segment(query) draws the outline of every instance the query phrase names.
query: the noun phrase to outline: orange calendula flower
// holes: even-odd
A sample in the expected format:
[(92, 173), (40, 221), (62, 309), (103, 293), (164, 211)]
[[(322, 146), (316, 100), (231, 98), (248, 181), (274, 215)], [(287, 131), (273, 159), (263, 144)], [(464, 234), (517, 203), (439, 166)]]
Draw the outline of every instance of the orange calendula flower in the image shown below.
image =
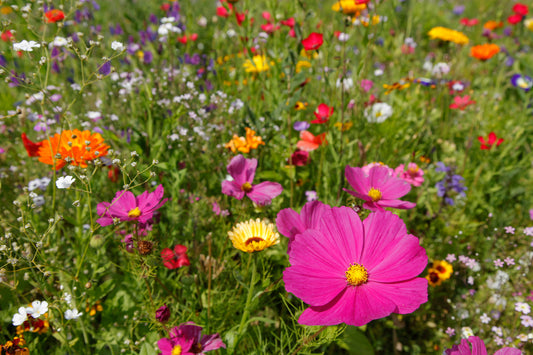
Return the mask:
[(483, 26), (484, 28), (492, 31), (498, 28), (504, 27), (503, 26), (503, 22), (501, 21), (497, 21), (489, 20), (491, 21), (487, 21)]
[(452, 42), (463, 45), (464, 44), (468, 44), (469, 40), (468, 37), (461, 32), (443, 27), (439, 26), (431, 29), (428, 33), (431, 39), (439, 39), (439, 40)]
[(266, 145), (260, 136), (255, 136), (256, 132), (250, 128), (246, 128), (246, 137), (241, 137), (234, 135), (231, 141), (225, 144), (225, 148), (229, 148), (234, 153), (238, 151), (244, 153), (249, 153), (251, 149), (257, 149), (259, 145)]
[(38, 156), (40, 161), (46, 164), (54, 166), (57, 170), (68, 164), (79, 166), (83, 168), (87, 167), (87, 162), (106, 155), (110, 146), (104, 143), (102, 136), (98, 133), (92, 133), (88, 130), (82, 131), (76, 129), (72, 130), (66, 130), (38, 143), (31, 142), (23, 136), (25, 146), (28, 152), (29, 156)]
[(495, 55), (500, 52), (500, 48), (498, 45), (494, 44), (483, 44), (481, 45), (477, 45), (472, 47), (471, 50), (471, 56), (480, 60), (485, 61), (491, 58)]
[(45, 15), (46, 18), (48, 23), (54, 23), (63, 20), (65, 17), (64, 12), (60, 10), (56, 9), (54, 9), (46, 12)]
[(93, 316), (98, 312), (104, 311), (103, 310), (103, 308), (99, 299), (95, 304), (91, 306), (88, 303), (86, 307), (86, 311), (91, 317)]
[(453, 272), (453, 268), (451, 264), (443, 260), (437, 260), (433, 262), (432, 267), (428, 270), (428, 274), (426, 278), (431, 286), (437, 286), (441, 285), (442, 281), (448, 280), (451, 276)]

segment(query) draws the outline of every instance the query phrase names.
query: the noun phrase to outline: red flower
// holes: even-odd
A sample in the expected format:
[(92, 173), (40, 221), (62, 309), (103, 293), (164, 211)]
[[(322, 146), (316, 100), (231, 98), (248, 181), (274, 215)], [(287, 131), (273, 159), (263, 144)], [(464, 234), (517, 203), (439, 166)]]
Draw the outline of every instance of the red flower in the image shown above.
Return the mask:
[(323, 103), (321, 103), (317, 108), (314, 113), (314, 114), (316, 118), (315, 120), (311, 121), (311, 123), (322, 124), (327, 122), (334, 111), (334, 107), (330, 107)]
[(485, 141), (484, 137), (480, 136), (479, 135), (478, 139), (481, 143), (481, 149), (484, 150), (490, 150), (495, 143), (497, 147), (498, 146), (505, 140), (501, 138), (498, 139), (495, 133), (491, 132), (488, 137), (488, 141)]
[(524, 16), (519, 14), (515, 14), (510, 16), (509, 16), (507, 20), (510, 24), (514, 25), (522, 21), (522, 20)]
[(185, 44), (187, 43), (187, 36), (185, 35), (181, 37), (177, 37), (177, 39), (180, 43)]
[(217, 16), (226, 18), (229, 17), (229, 13), (227, 9), (225, 7), (221, 6), (216, 8), (216, 14)]
[(323, 35), (319, 33), (313, 32), (307, 38), (303, 39), (301, 43), (306, 51), (315, 50), (319, 49), (323, 43)]
[(295, 24), (295, 20), (294, 17), (292, 17), (286, 20), (282, 20), (281, 23), (283, 25), (290, 27), (291, 29), (293, 28)]
[(265, 32), (270, 33), (272, 33), (279, 29), (280, 28), (279, 24), (278, 27), (271, 23), (269, 23), (261, 25), (261, 29)]
[(161, 10), (167, 12), (170, 8), (171, 5), (168, 3), (163, 3), (160, 7)]
[(50, 10), (45, 13), (45, 17), (47, 18), (47, 22), (50, 23), (54, 23), (63, 20), (65, 17), (63, 11), (56, 9), (52, 9), (54, 10)]
[(356, 5), (360, 5), (369, 3), (371, 1), (369, 0), (354, 0)]
[(473, 18), (475, 19), (462, 18), (460, 21), (461, 24), (468, 27), (474, 26), (478, 24), (479, 23), (478, 19)]
[(271, 21), (271, 17), (272, 17), (270, 13), (266, 11), (265, 10), (262, 14), (262, 16), (265, 20), (269, 22)]
[(11, 31), (9, 30), (8, 30), (4, 32), (3, 31), (0, 37), (2, 41), (7, 42), (13, 40), (13, 35)]
[(22, 132), (21, 138), (22, 136), (23, 143), (25, 147), (29, 157), (35, 157), (40, 156), (38, 152), (40, 147), (43, 145), (43, 141), (39, 142), (36, 143), (28, 139), (26, 134)]
[(528, 13), (528, 6), (524, 4), (518, 3), (514, 5), (512, 9), (514, 13), (522, 16), (526, 16)]
[(457, 96), (454, 98), (454, 102), (449, 106), (452, 109), (456, 109), (465, 110), (468, 106), (476, 103), (476, 101), (472, 100), (470, 100), (470, 96), (469, 95), (465, 95), (464, 97)]
[(198, 36), (198, 34), (194, 33), (192, 35), (191, 33), (188, 37), (189, 40), (194, 42), (195, 41), (197, 40)]
[(245, 21), (247, 12), (239, 13), (236, 11), (235, 10), (235, 14), (238, 25), (241, 26), (244, 21)]
[(325, 137), (326, 133), (318, 134), (320, 135), (315, 136), (311, 133), (307, 131), (300, 131), (300, 138), (301, 140), (297, 142), (297, 148), (307, 152), (315, 150), (322, 144), (328, 144)]
[(288, 164), (296, 166), (304, 166), (308, 164), (309, 160), (309, 153), (308, 151), (300, 150), (296, 150), (291, 156), (290, 162), (287, 162)]
[(108, 175), (108, 179), (112, 182), (116, 182), (119, 180), (120, 176), (120, 170), (118, 167), (110, 166), (109, 165)]
[(164, 261), (164, 266), (170, 269), (174, 269), (190, 265), (190, 262), (186, 253), (187, 251), (187, 247), (179, 244), (174, 247), (174, 251), (168, 248), (164, 248), (161, 252), (161, 256)]

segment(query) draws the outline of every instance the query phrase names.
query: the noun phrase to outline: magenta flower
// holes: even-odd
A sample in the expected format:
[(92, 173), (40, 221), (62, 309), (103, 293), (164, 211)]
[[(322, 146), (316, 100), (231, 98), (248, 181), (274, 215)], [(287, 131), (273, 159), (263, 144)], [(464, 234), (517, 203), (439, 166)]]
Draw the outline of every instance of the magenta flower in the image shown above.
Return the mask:
[(177, 327), (174, 327), (170, 332), (170, 338), (163, 338), (158, 341), (159, 348), (162, 352), (162, 355), (171, 355), (178, 354), (182, 355), (197, 354), (205, 354), (205, 352), (214, 350), (226, 347), (218, 333), (210, 335), (201, 336), (202, 327), (195, 325), (191, 322), (188, 322)]
[(404, 171), (404, 164), (399, 165), (395, 170), (396, 176), (402, 179), (410, 184), (414, 186), (421, 186), (424, 181), (424, 176), (423, 178), (424, 173), (422, 169), (415, 163), (409, 163), (406, 171)]
[[(482, 339), (476, 336), (471, 336), (467, 339), (462, 339), (460, 345), (455, 345), (450, 349), (445, 350), (444, 355), (487, 355), (486, 347)], [(509, 347), (505, 347), (495, 352), (494, 355), (520, 355), (523, 353), (518, 349)], [(472, 345), (472, 349), (470, 348), (470, 344)]]
[(168, 198), (163, 199), (164, 191), (163, 185), (159, 185), (154, 192), (150, 193), (147, 191), (136, 197), (131, 191), (117, 191), (115, 198), (110, 202), (102, 202), (97, 205), (97, 212), (100, 217), (97, 221), (101, 226), (107, 226), (113, 224), (114, 220), (123, 221), (132, 221), (144, 224), (151, 220), (155, 211), (164, 205)]
[(418, 276), (427, 266), (427, 256), (424, 248), (420, 246), (418, 238), (407, 233), (405, 225), (399, 217), (387, 211), (371, 213), (362, 223), (356, 212), (346, 207), (333, 207), (322, 214), (319, 230), (308, 229), (294, 239), (289, 257), (291, 265), (284, 272), (284, 280), (287, 290), (311, 306), (301, 314), (298, 323), (306, 325), (334, 325), (342, 323), (355, 326), (361, 326), (375, 319), (385, 317), (393, 313), (407, 314), (413, 312), (423, 303), (427, 302), (427, 280)]
[(233, 181), (226, 180), (222, 182), (222, 193), (236, 198), (240, 200), (246, 195), (254, 202), (261, 205), (265, 205), (270, 203), (272, 199), (281, 194), (283, 188), (279, 183), (271, 182), (263, 182), (256, 185), (252, 185), (257, 166), (257, 159), (246, 159), (243, 155), (239, 155), (232, 158), (232, 159), (227, 167), (227, 171), (232, 176)]
[(388, 167), (378, 166), (371, 167), (367, 176), (362, 168), (346, 166), (345, 175), (348, 182), (355, 191), (344, 189), (348, 193), (358, 198), (365, 200), (363, 207), (373, 211), (383, 211), (385, 207), (389, 207), (401, 209), (409, 209), (415, 207), (415, 203), (399, 200), (399, 198), (407, 194), (410, 190), (411, 186), (403, 180), (395, 177), (390, 172), (392, 169)]
[(319, 201), (313, 201), (305, 204), (300, 213), (300, 214), (290, 208), (283, 209), (277, 214), (276, 225), (279, 232), (286, 237), (289, 238), (288, 249), (289, 254), (291, 250), (291, 245), (297, 235), (304, 233), (308, 229), (319, 229), (322, 217), (325, 211), (329, 210), (331, 208)]

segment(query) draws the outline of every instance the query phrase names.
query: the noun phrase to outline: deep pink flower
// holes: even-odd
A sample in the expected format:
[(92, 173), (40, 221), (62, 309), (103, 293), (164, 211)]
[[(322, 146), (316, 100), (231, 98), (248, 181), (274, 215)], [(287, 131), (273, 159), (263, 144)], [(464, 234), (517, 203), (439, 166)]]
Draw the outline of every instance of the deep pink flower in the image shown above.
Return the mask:
[(286, 26), (292, 29), (295, 25), (295, 21), (294, 17), (292, 17), (286, 20), (282, 20), (281, 23), (281, 24)]
[(159, 307), (156, 311), (156, 320), (162, 323), (166, 323), (169, 319), (171, 314), (170, 311), (170, 310), (166, 304), (162, 305), (164, 306)]
[[(459, 345), (455, 345), (450, 349), (445, 350), (444, 355), (487, 355), (486, 347), (482, 339), (476, 336), (471, 336), (467, 339), (462, 339)], [(522, 353), (519, 349), (506, 347), (495, 352), (494, 355), (521, 355)], [(472, 349), (470, 348), (470, 344), (472, 345)]]
[(360, 83), (360, 85), (363, 90), (363, 91), (368, 92), (372, 89), (373, 85), (373, 81), (371, 80), (366, 79), (362, 79)]
[(283, 209), (278, 214), (276, 220), (276, 226), (279, 232), (280, 233), (289, 239), (288, 248), (289, 253), (291, 250), (291, 245), (297, 235), (304, 233), (308, 229), (319, 229), (323, 213), (331, 208), (319, 201), (313, 201), (305, 204), (300, 213), (300, 214), (290, 208)]
[(495, 133), (491, 131), (486, 142), (485, 138), (481, 136), (478, 137), (479, 142), (480, 140), (482, 150), (490, 150), (494, 144), (498, 146), (504, 141), (503, 137), (498, 139)]
[(311, 123), (320, 124), (326, 123), (327, 122), (334, 111), (334, 107), (330, 107), (327, 105), (323, 103), (321, 103), (317, 108), (314, 113), (316, 119), (311, 121)]
[(310, 159), (309, 158), (309, 152), (302, 150), (295, 150), (291, 156), (290, 162), (289, 160), (286, 164), (291, 164), (295, 166), (303, 166), (307, 165)]
[(236, 198), (240, 200), (246, 195), (254, 202), (261, 205), (269, 204), (273, 198), (281, 194), (283, 188), (279, 183), (271, 182), (263, 182), (256, 185), (252, 185), (256, 170), (257, 164), (257, 159), (246, 159), (243, 155), (239, 155), (232, 158), (227, 168), (228, 173), (232, 176), (233, 181), (226, 180), (222, 182), (222, 193)]
[(468, 95), (463, 96), (465, 97), (458, 96), (454, 97), (454, 102), (448, 106), (452, 109), (456, 109), (465, 110), (468, 106), (476, 103), (476, 101), (472, 100), (470, 100), (470, 96)]
[(175, 246), (173, 251), (169, 248), (164, 248), (161, 252), (161, 256), (164, 261), (164, 266), (170, 269), (174, 269), (190, 265), (190, 262), (186, 253), (187, 251), (187, 247), (179, 244)]
[(301, 41), (301, 42), (304, 47), (305, 51), (315, 50), (319, 49), (323, 43), (323, 35), (319, 33), (313, 32), (306, 38)]
[(415, 203), (399, 200), (399, 198), (407, 194), (410, 190), (411, 186), (403, 180), (393, 176), (390, 172), (390, 168), (382, 166), (376, 166), (372, 167), (367, 175), (362, 168), (346, 166), (345, 175), (348, 182), (355, 191), (344, 189), (348, 193), (356, 197), (366, 201), (363, 205), (364, 208), (374, 211), (382, 211), (385, 207), (389, 207), (401, 209), (409, 209), (415, 207)]
[(308, 229), (294, 239), (289, 257), (291, 266), (284, 271), (284, 280), (287, 290), (310, 305), (299, 318), (298, 322), (307, 325), (334, 325), (342, 323), (355, 326), (361, 326), (375, 319), (385, 317), (393, 313), (405, 314), (413, 312), (423, 303), (427, 301), (427, 280), (418, 276), (427, 265), (427, 256), (424, 248), (420, 246), (418, 238), (407, 233), (405, 225), (399, 217), (387, 211), (371, 213), (362, 223), (356, 212), (347, 207), (333, 208), (325, 211), (320, 219), (320, 229)]
[(102, 202), (97, 205), (97, 212), (100, 217), (97, 221), (101, 226), (112, 225), (115, 218), (121, 221), (132, 221), (144, 224), (151, 220), (155, 211), (164, 205), (168, 198), (163, 199), (164, 191), (163, 185), (159, 185), (152, 194), (147, 191), (136, 197), (132, 192), (122, 190), (117, 192), (115, 197), (111, 203), (107, 202)]
[(202, 336), (201, 332), (203, 328), (198, 326), (191, 322), (187, 322), (187, 323), (180, 325), (174, 333), (179, 335), (193, 340), (193, 344), (190, 350), (195, 354), (204, 354), (205, 352), (215, 350), (221, 348), (226, 348), (226, 346), (223, 342), (218, 333), (207, 335)]
[(162, 353), (161, 355), (173, 355), (177, 354), (184, 355), (195, 355), (191, 350), (194, 340), (190, 338), (187, 338), (178, 333), (178, 327), (176, 327), (170, 331), (171, 337), (169, 338), (163, 338), (158, 341), (158, 345), (159, 349)]
[(406, 171), (404, 171), (404, 164), (399, 165), (395, 170), (396, 176), (404, 180), (414, 186), (421, 186), (424, 181), (424, 176), (423, 178), (424, 173), (422, 169), (415, 163), (409, 163)]

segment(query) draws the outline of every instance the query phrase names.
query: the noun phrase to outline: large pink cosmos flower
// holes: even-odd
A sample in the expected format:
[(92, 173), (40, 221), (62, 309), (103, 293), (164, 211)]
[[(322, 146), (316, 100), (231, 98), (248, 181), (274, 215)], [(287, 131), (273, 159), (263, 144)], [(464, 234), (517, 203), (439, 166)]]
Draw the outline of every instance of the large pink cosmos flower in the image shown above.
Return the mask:
[(427, 302), (427, 279), (418, 277), (427, 265), (427, 256), (424, 248), (420, 246), (418, 238), (407, 233), (406, 227), (400, 218), (388, 211), (371, 213), (362, 223), (356, 212), (347, 207), (333, 208), (322, 214), (319, 230), (308, 229), (294, 239), (289, 257), (291, 265), (284, 272), (284, 280), (287, 290), (311, 306), (301, 314), (298, 323), (306, 325), (334, 325), (342, 323), (355, 326), (361, 326), (375, 319), (385, 317), (393, 313), (407, 314), (413, 312), (423, 303)]
[[(487, 355), (486, 347), (482, 339), (476, 336), (471, 336), (467, 339), (462, 339), (460, 345), (455, 345), (450, 349), (445, 350), (444, 355)], [(494, 355), (521, 355), (522, 353), (519, 349), (506, 347), (495, 352)], [(470, 344), (472, 345), (472, 349), (470, 349)]]
[(246, 159), (241, 154), (232, 158), (227, 168), (228, 173), (232, 176), (233, 181), (226, 180), (222, 182), (222, 193), (236, 198), (240, 200), (246, 195), (254, 202), (261, 205), (269, 204), (271, 200), (280, 194), (283, 190), (282, 186), (278, 183), (272, 182), (263, 182), (256, 185), (252, 185), (257, 167), (257, 159)]
[(394, 176), (390, 172), (391, 168), (380, 166), (375, 166), (370, 169), (367, 176), (362, 168), (346, 166), (345, 175), (348, 182), (354, 190), (343, 189), (350, 194), (366, 201), (363, 205), (364, 208), (374, 211), (383, 211), (385, 207), (389, 207), (401, 209), (409, 209), (415, 207), (415, 203), (399, 200), (399, 198), (405, 195), (410, 191), (411, 187), (407, 182)]
[(308, 229), (319, 229), (324, 212), (331, 208), (319, 201), (313, 201), (305, 204), (300, 213), (299, 214), (291, 208), (287, 208), (280, 211), (277, 216), (276, 223), (277, 228), (280, 233), (289, 239), (288, 248), (289, 254), (291, 250), (291, 245), (297, 235), (304, 233)]
[(102, 202), (97, 205), (97, 212), (100, 217), (97, 221), (101, 226), (107, 226), (113, 224), (115, 218), (121, 221), (134, 221), (143, 224), (151, 220), (155, 211), (164, 205), (168, 198), (163, 199), (164, 191), (163, 185), (159, 185), (152, 194), (147, 191), (136, 197), (132, 192), (122, 190), (117, 192), (115, 198), (110, 202)]

